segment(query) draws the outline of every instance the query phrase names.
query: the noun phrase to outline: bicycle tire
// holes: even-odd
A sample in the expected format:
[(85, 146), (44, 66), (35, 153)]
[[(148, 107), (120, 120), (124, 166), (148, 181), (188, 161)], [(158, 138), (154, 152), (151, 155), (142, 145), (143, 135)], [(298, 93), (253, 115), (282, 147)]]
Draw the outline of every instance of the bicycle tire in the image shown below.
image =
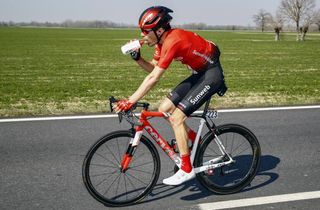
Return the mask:
[[(235, 124), (227, 124), (216, 127), (215, 132), (208, 132), (200, 146), (195, 158), (195, 167), (201, 167), (202, 163), (211, 159), (215, 157), (215, 153), (219, 155), (218, 145), (214, 141), (215, 133), (222, 142), (227, 151), (235, 161), (235, 163), (206, 171), (198, 173), (196, 176), (198, 181), (208, 190), (218, 194), (229, 194), (238, 192), (250, 184), (258, 171), (260, 162), (261, 150), (259, 143), (255, 135), (248, 129), (243, 126)], [(236, 137), (242, 139), (244, 143), (240, 144), (235, 142)], [(249, 154), (236, 155), (240, 151), (246, 152), (249, 148)], [(243, 150), (243, 145), (247, 145), (248, 149)], [(237, 175), (241, 176), (240, 178), (236, 177)], [(251, 164), (247, 163), (251, 160)], [(244, 172), (240, 172), (242, 168)], [(210, 157), (208, 160), (206, 156)]]
[[(102, 203), (106, 206), (115, 207), (130, 205), (139, 201), (149, 194), (157, 182), (160, 172), (160, 157), (155, 147), (148, 138), (143, 135), (134, 155), (131, 163), (127, 171), (123, 173), (120, 170), (120, 164), (121, 158), (125, 153), (130, 140), (134, 136), (132, 131), (126, 130), (124, 131), (116, 131), (106, 135), (99, 139), (89, 150), (86, 156), (85, 156), (82, 168), (82, 175), (84, 184), (89, 193), (98, 201)], [(123, 189), (119, 188), (120, 183), (124, 184)], [(109, 192), (115, 192), (115, 194), (109, 196)], [(129, 142), (120, 142), (124, 139)], [(112, 186), (114, 182), (117, 186)], [(147, 169), (141, 168), (145, 166)], [(132, 183), (136, 181), (139, 183)], [(124, 181), (121, 180), (122, 176)], [(97, 169), (99, 173), (96, 172)]]

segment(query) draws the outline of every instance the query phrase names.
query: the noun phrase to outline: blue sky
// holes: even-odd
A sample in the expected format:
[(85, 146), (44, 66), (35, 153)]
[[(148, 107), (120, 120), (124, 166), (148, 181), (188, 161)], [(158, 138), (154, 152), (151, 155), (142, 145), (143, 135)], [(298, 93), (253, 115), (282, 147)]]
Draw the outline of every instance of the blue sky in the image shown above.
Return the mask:
[[(252, 16), (257, 13), (261, 8), (275, 15), (275, 13), (280, 4), (280, 0), (189, 0), (157, 0), (153, 1), (141, 0), (0, 0), (0, 21), (7, 21), (11, 20), (17, 22), (23, 21), (56, 22), (61, 22), (68, 19), (75, 20), (108, 20), (119, 23), (136, 24), (141, 12), (147, 7), (155, 5), (161, 5), (166, 6), (174, 10), (173, 17), (173, 24), (194, 23), (205, 23), (209, 25), (242, 25), (244, 26), (253, 25)], [(317, 8), (320, 8), (320, 0), (316, 0)]]

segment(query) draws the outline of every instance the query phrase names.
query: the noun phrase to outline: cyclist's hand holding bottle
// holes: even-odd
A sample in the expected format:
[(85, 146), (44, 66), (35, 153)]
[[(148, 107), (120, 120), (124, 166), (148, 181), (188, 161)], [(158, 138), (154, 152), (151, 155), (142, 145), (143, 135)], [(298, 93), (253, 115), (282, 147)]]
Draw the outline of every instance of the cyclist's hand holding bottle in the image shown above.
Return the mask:
[(140, 49), (138, 49), (130, 53), (132, 59), (136, 61), (138, 61), (141, 57)]
[(142, 40), (131, 40), (131, 41), (127, 43), (121, 47), (121, 50), (123, 54), (130, 54), (133, 60), (137, 61), (139, 60), (141, 56), (140, 49), (142, 45), (145, 42)]

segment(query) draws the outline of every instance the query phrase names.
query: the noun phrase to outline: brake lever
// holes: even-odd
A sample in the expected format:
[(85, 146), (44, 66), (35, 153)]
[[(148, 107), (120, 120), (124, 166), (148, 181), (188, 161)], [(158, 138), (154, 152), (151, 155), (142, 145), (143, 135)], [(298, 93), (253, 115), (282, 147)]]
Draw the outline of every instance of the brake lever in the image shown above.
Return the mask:
[[(119, 123), (121, 123), (123, 119), (123, 118), (127, 118), (126, 119), (129, 123), (133, 125), (139, 126), (143, 125), (141, 123), (137, 123), (132, 120), (127, 113), (120, 112), (118, 113)], [(112, 106), (112, 104), (118, 102), (118, 100), (112, 96), (109, 99), (110, 105), (110, 109), (112, 113), (114, 110)], [(131, 109), (131, 110), (128, 111), (132, 112), (136, 107), (137, 109), (138, 104), (139, 103), (135, 103)], [(149, 105), (150, 104), (145, 105), (148, 107)], [(142, 107), (146, 108), (145, 106)], [(141, 104), (140, 105), (141, 107)]]
[(123, 116), (121, 112), (119, 112), (118, 115), (119, 123), (121, 123), (122, 122)]
[(112, 105), (112, 104), (117, 102), (118, 100), (113, 97), (115, 96), (111, 96), (109, 99), (110, 109), (112, 113), (114, 111)]
[[(114, 105), (112, 104), (118, 102), (118, 100), (113, 96), (112, 95), (109, 99), (110, 109), (112, 113), (114, 110), (112, 105)], [(118, 114), (119, 123), (121, 123), (123, 118), (122, 114), (120, 111)]]

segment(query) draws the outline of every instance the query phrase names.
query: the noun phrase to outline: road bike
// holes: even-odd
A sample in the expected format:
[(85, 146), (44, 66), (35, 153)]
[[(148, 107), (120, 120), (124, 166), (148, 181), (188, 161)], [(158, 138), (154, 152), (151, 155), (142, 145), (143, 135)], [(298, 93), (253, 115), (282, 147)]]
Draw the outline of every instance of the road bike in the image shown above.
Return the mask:
[[(130, 130), (121, 130), (112, 132), (104, 136), (92, 145), (85, 157), (82, 168), (82, 175), (85, 186), (89, 193), (98, 201), (107, 206), (126, 206), (140, 201), (151, 192), (158, 180), (160, 172), (160, 157), (155, 145), (158, 145), (166, 153), (175, 164), (175, 172), (181, 167), (181, 160), (179, 155), (174, 149), (175, 145), (166, 141), (150, 123), (149, 120), (154, 117), (161, 118), (166, 118), (170, 117), (170, 113), (152, 111), (148, 111), (149, 104), (138, 102), (127, 112), (118, 112), (119, 120), (126, 119), (131, 125)], [(217, 110), (209, 110), (210, 98), (205, 104), (202, 114), (193, 114), (188, 118), (199, 119), (199, 125), (195, 141), (194, 141), (190, 155), (191, 159), (196, 175), (196, 179), (209, 191), (220, 194), (229, 194), (238, 192), (250, 184), (259, 169), (261, 150), (259, 143), (255, 135), (248, 129), (242, 125), (234, 124), (227, 124), (216, 126), (213, 121), (217, 116)], [(112, 96), (109, 100), (111, 109), (113, 103), (118, 101)], [(143, 108), (139, 115), (133, 112), (138, 107)], [(202, 135), (205, 125), (207, 128), (208, 132)], [(143, 131), (147, 132), (151, 138), (144, 135)], [(153, 139), (155, 143), (151, 143)]]

